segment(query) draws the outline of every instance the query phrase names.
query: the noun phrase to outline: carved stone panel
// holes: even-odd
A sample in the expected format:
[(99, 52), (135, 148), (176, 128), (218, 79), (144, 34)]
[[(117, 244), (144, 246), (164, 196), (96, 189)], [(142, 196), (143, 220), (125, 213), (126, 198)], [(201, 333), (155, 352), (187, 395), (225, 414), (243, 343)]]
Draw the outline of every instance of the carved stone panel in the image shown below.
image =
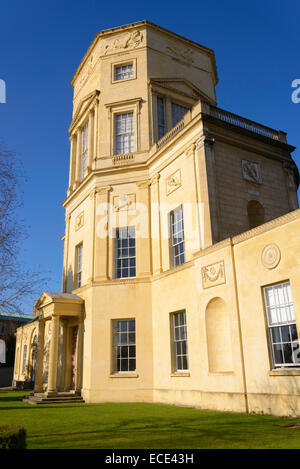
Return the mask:
[(259, 184), (262, 184), (262, 180), (261, 167), (259, 163), (257, 162), (246, 160), (242, 160), (242, 168), (243, 176), (245, 180)]
[(84, 212), (82, 212), (76, 217), (75, 224), (75, 231), (79, 230), (84, 224)]
[(281, 259), (281, 252), (279, 248), (276, 244), (272, 243), (272, 244), (267, 245), (264, 249), (261, 257), (262, 263), (264, 267), (270, 270), (276, 268), (279, 263)]
[(115, 196), (113, 199), (114, 212), (135, 210), (136, 206), (136, 195), (134, 194), (123, 194), (125, 195)]
[(202, 284), (204, 289), (210, 288), (218, 285), (226, 283), (224, 261), (222, 261), (208, 266), (206, 266), (201, 269), (202, 275)]
[(166, 179), (166, 189), (167, 195), (171, 194), (173, 192), (181, 186), (181, 172), (182, 171), (178, 170)]

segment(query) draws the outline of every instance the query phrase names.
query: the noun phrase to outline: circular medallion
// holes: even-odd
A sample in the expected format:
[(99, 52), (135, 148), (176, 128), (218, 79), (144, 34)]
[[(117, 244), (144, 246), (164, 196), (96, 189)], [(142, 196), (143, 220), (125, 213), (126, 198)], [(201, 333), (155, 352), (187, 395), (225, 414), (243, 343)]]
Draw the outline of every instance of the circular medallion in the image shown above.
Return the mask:
[(270, 269), (274, 269), (279, 263), (281, 259), (281, 253), (279, 247), (275, 244), (268, 244), (264, 249), (262, 253), (261, 259), (263, 264), (265, 268)]

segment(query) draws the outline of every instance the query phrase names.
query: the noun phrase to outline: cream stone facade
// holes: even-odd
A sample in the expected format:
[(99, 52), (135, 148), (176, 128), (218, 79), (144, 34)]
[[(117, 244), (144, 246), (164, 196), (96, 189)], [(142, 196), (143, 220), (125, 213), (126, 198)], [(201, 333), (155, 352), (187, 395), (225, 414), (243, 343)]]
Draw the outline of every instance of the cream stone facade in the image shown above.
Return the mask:
[[(70, 128), (70, 170), (67, 197), (63, 204), (66, 212), (62, 293), (44, 292), (35, 306), (36, 320), (18, 330), (14, 381), (28, 380), (33, 343), (36, 349), (35, 386), (31, 402), (38, 402), (80, 396), (87, 402), (162, 402), (210, 409), (285, 415), (300, 415), (300, 367), (297, 354), (300, 323), (300, 295), (297, 282), (300, 276), (300, 214), (297, 197), (299, 174), (291, 155), (295, 148), (287, 143), (286, 134), (218, 108), (215, 89), (218, 79), (214, 51), (146, 21), (97, 33), (71, 81), (74, 88), (73, 116)], [(24, 361), (24, 344), (28, 351)]]

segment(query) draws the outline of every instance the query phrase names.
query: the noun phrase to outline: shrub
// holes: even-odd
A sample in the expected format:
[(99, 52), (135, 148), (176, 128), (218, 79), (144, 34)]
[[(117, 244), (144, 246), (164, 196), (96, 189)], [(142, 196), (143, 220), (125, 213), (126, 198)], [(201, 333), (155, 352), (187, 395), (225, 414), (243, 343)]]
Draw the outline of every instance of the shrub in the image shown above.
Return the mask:
[(2, 426), (0, 429), (0, 449), (26, 449), (26, 431), (24, 428), (17, 426)]

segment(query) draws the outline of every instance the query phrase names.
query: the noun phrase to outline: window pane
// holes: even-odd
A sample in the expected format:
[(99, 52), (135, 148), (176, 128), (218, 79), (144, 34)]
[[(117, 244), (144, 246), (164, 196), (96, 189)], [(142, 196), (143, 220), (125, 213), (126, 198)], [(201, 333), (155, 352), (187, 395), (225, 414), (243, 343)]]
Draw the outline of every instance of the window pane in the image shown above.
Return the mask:
[(184, 106), (174, 103), (172, 103), (172, 126), (174, 126), (182, 119), (184, 115), (188, 110), (188, 108)]
[(185, 262), (184, 249), (184, 234), (183, 217), (183, 213), (181, 205), (177, 209), (170, 213), (171, 235), (170, 243), (171, 251), (171, 265), (176, 266), (183, 264)]
[(173, 325), (174, 333), (173, 331), (174, 343), (175, 365), (177, 371), (188, 370), (188, 350), (187, 343), (186, 320), (186, 316), (185, 312), (180, 312), (173, 315)]
[(282, 364), (283, 362), (283, 358), (281, 345), (279, 344), (277, 344), (273, 346), (274, 354), (275, 363), (278, 364)]
[[(284, 283), (275, 285), (264, 288), (265, 298), (265, 303), (267, 312), (267, 316), (270, 330), (270, 338), (273, 351), (273, 365), (278, 367), (287, 366), (299, 366), (299, 364), (294, 362), (293, 350), (298, 348), (298, 336), (295, 322), (294, 309), (290, 285), (289, 281)], [(278, 327), (274, 327), (274, 325), (278, 325)]]
[(130, 371), (134, 371), (135, 367), (136, 348), (135, 345), (135, 320), (118, 320), (113, 322), (113, 332), (114, 336), (113, 341), (113, 348), (115, 356), (115, 371), (121, 371), (125, 372)]
[(158, 139), (162, 138), (165, 135), (166, 131), (166, 126), (165, 107), (165, 99), (159, 96), (157, 98), (157, 108), (158, 128)]
[[(115, 235), (115, 278), (132, 278), (136, 277), (136, 262), (135, 239), (135, 227), (124, 227), (116, 229)], [(132, 247), (128, 248), (129, 243)], [(119, 249), (120, 244), (123, 246)]]
[(134, 141), (133, 112), (130, 113), (122, 114), (115, 116), (115, 154), (120, 154), (129, 153), (134, 151)]
[(121, 80), (131, 78), (133, 77), (133, 64), (125, 64), (127, 65), (116, 66), (115, 69), (114, 79), (117, 80)]

